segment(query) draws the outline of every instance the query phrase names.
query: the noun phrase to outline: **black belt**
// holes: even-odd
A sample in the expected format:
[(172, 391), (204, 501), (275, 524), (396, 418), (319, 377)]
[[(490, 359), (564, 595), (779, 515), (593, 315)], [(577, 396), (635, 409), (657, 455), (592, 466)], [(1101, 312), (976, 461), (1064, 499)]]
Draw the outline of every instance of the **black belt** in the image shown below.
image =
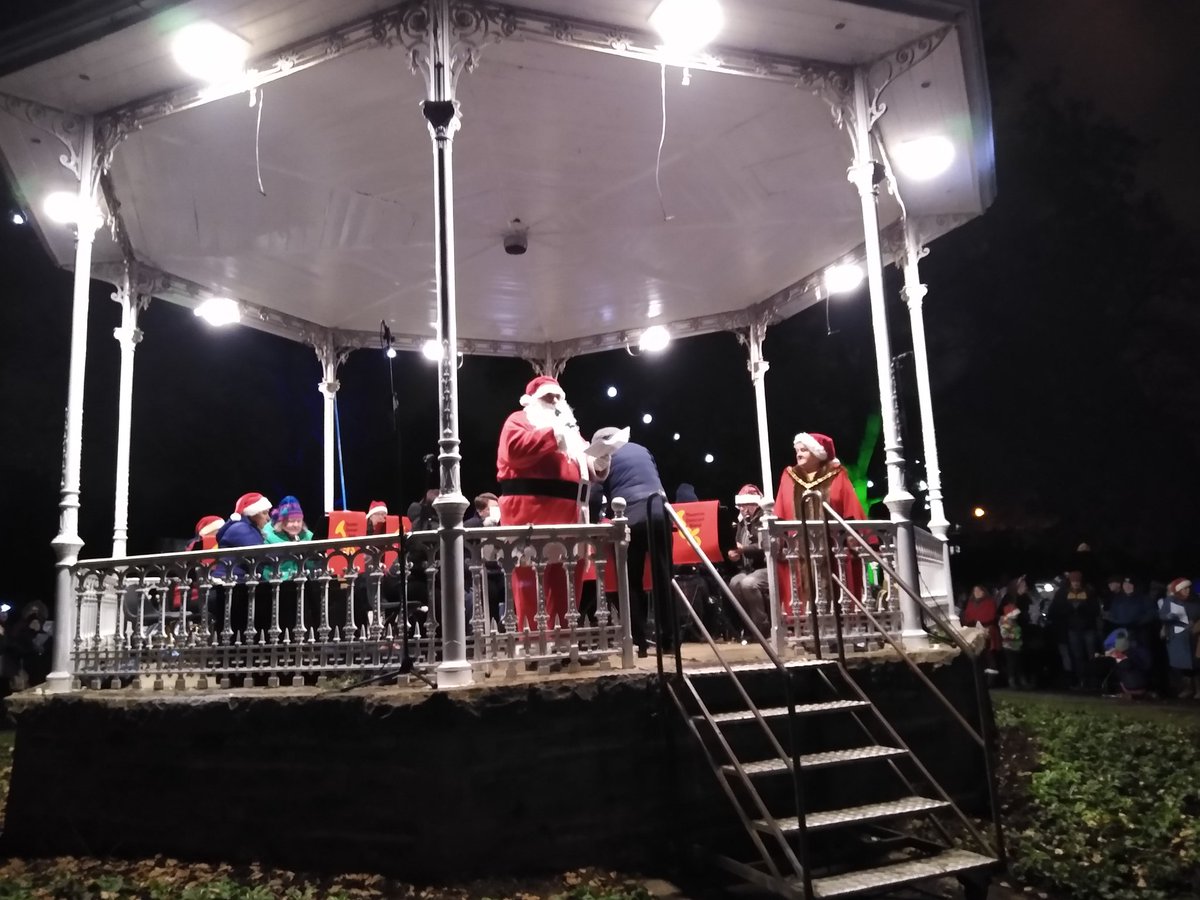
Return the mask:
[(499, 482), (501, 496), (535, 496), (559, 498), (575, 501), (579, 498), (579, 483), (553, 478), (515, 478), (503, 480)]

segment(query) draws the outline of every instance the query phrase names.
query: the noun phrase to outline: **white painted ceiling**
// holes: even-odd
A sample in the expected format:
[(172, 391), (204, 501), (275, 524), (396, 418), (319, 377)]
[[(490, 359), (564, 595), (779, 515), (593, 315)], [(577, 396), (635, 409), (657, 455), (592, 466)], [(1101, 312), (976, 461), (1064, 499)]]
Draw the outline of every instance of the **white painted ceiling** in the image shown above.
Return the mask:
[[(863, 242), (858, 197), (845, 177), (851, 147), (822, 100), (786, 84), (698, 70), (684, 87), (677, 67), (666, 70), (666, 139), (656, 191), (655, 164), (662, 123), (659, 65), (531, 40), (510, 39), (484, 49), (479, 68), (458, 81), (463, 124), (454, 142), (456, 272), (460, 337), (467, 340), (562, 341), (747, 308), (823, 268)], [(425, 87), (400, 51), (377, 48), (348, 54), (265, 86), (258, 148), (265, 197), (258, 192), (255, 133), (257, 110), (241, 94), (153, 121), (118, 146), (110, 175), (138, 259), (211, 290), (331, 328), (373, 332), (383, 318), (400, 334), (433, 335), (433, 165), (430, 140), (418, 107)], [(165, 53), (165, 35), (180, 22), (206, 16), (239, 31), (261, 54), (388, 5), (379, 1), (207, 0), (191, 4), (0, 80), (0, 91), (75, 111), (93, 113), (185, 83)], [(976, 215), (983, 209), (991, 159), (979, 159), (960, 41), (954, 32), (931, 57), (892, 84), (881, 128), (888, 143), (928, 133), (947, 134), (960, 150), (952, 170), (928, 185), (901, 184), (910, 214), (924, 217)], [(720, 41), (729, 46), (842, 62), (862, 62), (936, 29), (938, 22), (840, 0), (724, 0), (729, 24)], [(69, 187), (73, 177), (55, 162), (62, 145), (32, 127), (0, 114), (0, 151), (35, 215), (40, 197), (53, 187)], [(587, 2), (586, 18), (642, 30), (655, 0)], [(37, 222), (58, 262), (70, 266), (74, 247), (68, 228)], [(506, 256), (502, 236), (514, 217), (529, 227), (528, 253)], [(531, 0), (526, 8), (583, 14), (584, 4)], [(101, 238), (97, 260), (119, 260), (118, 248)], [(899, 215), (894, 200), (881, 198), (883, 224)]]

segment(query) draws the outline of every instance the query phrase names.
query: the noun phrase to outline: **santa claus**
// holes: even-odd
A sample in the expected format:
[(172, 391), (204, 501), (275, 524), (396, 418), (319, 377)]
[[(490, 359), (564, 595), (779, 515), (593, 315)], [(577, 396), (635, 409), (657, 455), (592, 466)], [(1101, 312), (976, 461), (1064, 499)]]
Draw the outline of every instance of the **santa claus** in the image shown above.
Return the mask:
[[(821, 503), (826, 501), (836, 513), (846, 520), (860, 520), (866, 517), (849, 476), (837, 458), (833, 440), (825, 434), (801, 432), (794, 437), (796, 464), (785, 468), (776, 495), (775, 515), (782, 520), (806, 519), (811, 521), (821, 518)], [(807, 610), (811, 579), (807, 559), (807, 548), (801, 547), (797, 568), (799, 575), (799, 595), (803, 610)], [(852, 550), (848, 550), (845, 579), (847, 589), (861, 599), (862, 578), (857, 559)], [(786, 562), (779, 564), (781, 601), (785, 614), (790, 615), (790, 580)]]
[[(586, 486), (592, 477), (602, 476), (605, 461), (592, 459), (585, 454), (587, 447), (559, 382), (548, 376), (539, 376), (530, 381), (520, 402), (522, 409), (510, 414), (500, 433), (497, 460), (501, 521), (506, 525), (547, 524), (572, 524), (586, 520)], [(536, 629), (537, 596), (533, 570), (523, 566), (514, 574), (514, 596), (519, 629)], [(546, 567), (546, 610), (549, 628), (566, 622), (566, 578), (563, 566), (555, 564)]]

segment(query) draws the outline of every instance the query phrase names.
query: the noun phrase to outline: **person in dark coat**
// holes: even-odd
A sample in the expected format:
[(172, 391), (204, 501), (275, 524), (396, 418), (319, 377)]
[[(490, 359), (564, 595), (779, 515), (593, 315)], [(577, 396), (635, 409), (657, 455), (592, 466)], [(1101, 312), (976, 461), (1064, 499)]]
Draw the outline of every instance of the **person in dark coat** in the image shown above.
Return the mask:
[(1059, 589), (1051, 603), (1048, 612), (1048, 624), (1057, 641), (1065, 669), (1070, 672), (1075, 686), (1089, 689), (1094, 686), (1094, 674), (1090, 664), (1099, 647), (1098, 632), (1101, 610), (1095, 591), (1085, 583), (1083, 574), (1079, 569), (1068, 572), (1068, 582)]
[[(216, 534), (218, 549), (251, 547), (267, 543), (262, 530), (270, 520), (271, 502), (259, 492), (249, 492), (238, 498), (234, 512)], [(215, 631), (223, 642), (230, 637), (225, 634), (225, 591), (232, 591), (230, 626), (235, 633), (247, 628), (247, 587), (243, 584), (223, 587), (211, 593), (209, 611)], [(238, 582), (244, 581), (247, 575), (247, 568), (228, 556), (219, 560), (211, 572), (215, 579), (230, 578)]]
[[(609, 467), (603, 485), (604, 495), (610, 500), (619, 497), (626, 501), (626, 516), (629, 523), (630, 541), (627, 553), (627, 566), (630, 595), (631, 634), (641, 657), (647, 656), (649, 642), (646, 635), (647, 602), (642, 583), (646, 558), (653, 543), (657, 558), (663, 561), (666, 577), (669, 582), (671, 551), (670, 531), (662, 504), (649, 504), (650, 498), (666, 496), (653, 456), (645, 446), (628, 440), (629, 429), (601, 428), (593, 437), (593, 446), (599, 443), (612, 449)], [(666, 609), (667, 603), (656, 597), (656, 610)]]

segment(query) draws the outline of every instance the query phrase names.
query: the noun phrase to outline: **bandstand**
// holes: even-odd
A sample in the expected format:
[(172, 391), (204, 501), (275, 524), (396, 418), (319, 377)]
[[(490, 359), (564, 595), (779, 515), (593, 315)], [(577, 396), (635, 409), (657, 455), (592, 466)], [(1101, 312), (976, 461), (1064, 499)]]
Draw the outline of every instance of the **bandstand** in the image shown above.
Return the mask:
[[(963, 679), (979, 677), (964, 639), (944, 620), (950, 599), (948, 546), (924, 333), (919, 262), (935, 239), (985, 211), (994, 194), (989, 104), (975, 0), (665, 0), (528, 0), (512, 6), (465, 0), (163, 0), (104, 4), (14, 41), (0, 64), (0, 153), (44, 246), (75, 278), (60, 520), (53, 669), (47, 691), (96, 696), (111, 717), (115, 696), (176, 697), (183, 710), (198, 696), (254, 705), (253, 692), (275, 690), (286, 706), (318, 684), (400, 669), (453, 689), (503, 681), (516, 690), (534, 666), (577, 677), (589, 665), (640, 698), (630, 639), (622, 509), (606, 524), (464, 529), (460, 478), (458, 354), (524, 357), (537, 372), (557, 375), (573, 356), (722, 330), (744, 338), (756, 400), (762, 485), (771, 491), (764, 340), (768, 327), (864, 279), (871, 306), (887, 475), (886, 522), (780, 522), (768, 514), (765, 528), (785, 565), (813, 565), (814, 598), (773, 582), (771, 634), (754, 634), (753, 658), (679, 658), (669, 694), (745, 828), (752, 865), (722, 855), (726, 869), (755, 883), (795, 896), (845, 896), (942, 875), (987, 872), (1004, 853), (998, 829), (990, 847), (955, 794), (880, 713), (887, 687), (861, 688), (845, 657), (873, 654), (937, 696), (964, 728), (981, 777), (990, 784), (986, 698), (929, 680), (930, 626), (961, 652)], [(381, 319), (391, 348), (438, 360), (439, 530), (370, 540), (313, 542), (299, 549), (128, 556), (129, 435), (139, 314), (153, 299), (311, 345), (324, 371), (324, 510), (334, 509), (334, 407), (340, 364), (356, 349), (379, 349)], [(82, 559), (78, 526), (89, 283), (110, 281), (122, 310), (114, 533), (110, 557)], [(486, 566), (545, 565), (593, 561), (600, 602), (588, 621), (571, 590), (568, 625), (522, 632), (488, 617)], [(886, 264), (902, 268), (913, 343), (930, 514), (929, 531), (913, 526), (882, 282)], [(822, 862), (821, 830), (950, 812), (963, 828), (934, 825), (945, 842), (912, 836), (909, 856)], [(814, 802), (801, 771), (864, 761), (896, 773), (906, 789)], [(415, 629), (388, 619), (387, 578), (427, 579), (431, 600)], [(800, 724), (846, 713), (870, 740), (852, 748), (808, 741)], [(872, 591), (850, 597), (846, 565), (873, 565)], [(737, 722), (761, 727), (762, 748), (724, 733)], [(405, 551), (427, 545), (429, 570), (405, 568)], [(34, 846), (40, 825), (27, 812), (12, 826)], [(29, 722), (56, 722), (50, 701), (21, 713)], [(759, 775), (787, 774), (783, 789), (756, 788)], [(710, 36), (697, 33), (714, 7), (722, 14)], [(619, 601), (605, 603), (605, 567)], [(247, 603), (240, 628), (230, 612)], [(983, 849), (963, 849), (960, 831)]]

